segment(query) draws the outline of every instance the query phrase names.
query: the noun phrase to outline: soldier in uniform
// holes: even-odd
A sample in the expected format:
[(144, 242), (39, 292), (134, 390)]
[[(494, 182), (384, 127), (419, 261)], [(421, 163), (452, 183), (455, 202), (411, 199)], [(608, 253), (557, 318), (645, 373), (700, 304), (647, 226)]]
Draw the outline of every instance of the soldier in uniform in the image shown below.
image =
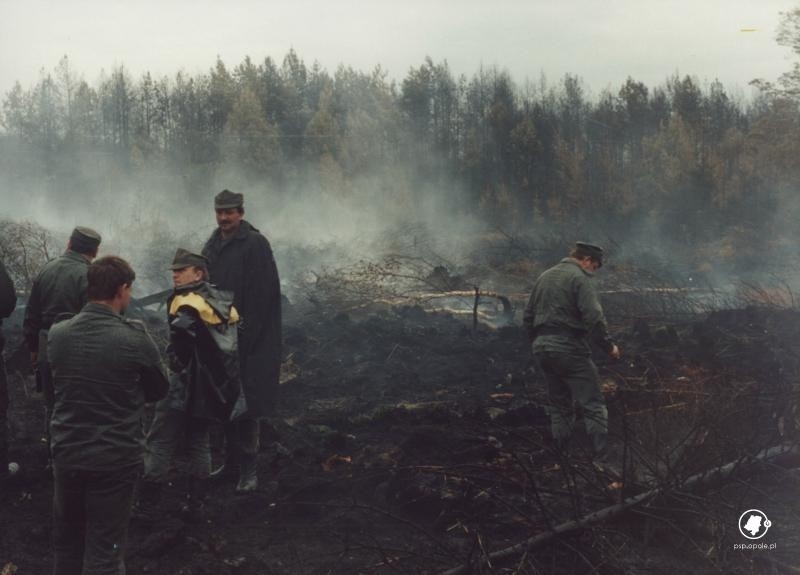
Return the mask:
[(45, 402), (45, 436), (49, 439), (49, 423), (52, 413), (54, 398), (52, 382), (46, 354), (46, 344), (48, 331), (59, 314), (77, 314), (87, 301), (87, 286), (86, 273), (91, 262), (96, 257), (101, 238), (97, 232), (89, 228), (79, 226), (74, 229), (70, 237), (65, 253), (45, 265), (34, 280), (29, 298), (25, 310), (23, 329), (33, 368), (37, 375), (37, 385), (43, 393)]
[(225, 426), (226, 446), (225, 464), (211, 475), (217, 477), (238, 477), (237, 491), (244, 492), (257, 489), (256, 459), (259, 447), (259, 420), (268, 416), (274, 404), (279, 379), (281, 359), (281, 296), (278, 272), (269, 242), (257, 229), (244, 219), (243, 194), (223, 190), (214, 200), (218, 226), (204, 246), (203, 253), (209, 260), (210, 280), (220, 289), (234, 292), (234, 305), (241, 315), (239, 334), (240, 364), (242, 383), (248, 410), (240, 419)]
[(54, 462), (54, 575), (77, 575), (84, 573), (107, 575), (125, 573), (124, 553), (134, 488), (142, 466), (142, 421), (144, 404), (164, 398), (168, 384), (159, 351), (141, 322), (125, 319), (122, 315), (128, 306), (135, 274), (126, 261), (114, 256), (97, 259), (89, 268), (87, 274), (89, 301), (77, 315), (54, 324), (49, 331), (47, 351), (54, 383), (55, 400), (51, 424), (51, 445)]
[(244, 412), (245, 404), (241, 388), (237, 336), (238, 313), (232, 304), (233, 294), (219, 290), (208, 283), (207, 258), (179, 247), (171, 266), (175, 290), (168, 300), (168, 317), (170, 328), (170, 389), (168, 395), (156, 405), (155, 416), (146, 438), (145, 470), (136, 511), (137, 518), (155, 519), (162, 488), (167, 479), (173, 453), (182, 436), (186, 435), (189, 460), (189, 503), (186, 510), (191, 512), (199, 509), (203, 495), (203, 486), (211, 471), (209, 428), (211, 422), (228, 423)]
[[(9, 475), (15, 473), (18, 468), (16, 463), (8, 461), (7, 414), (9, 403), (7, 380), (3, 355), (5, 340), (0, 331), (0, 496), (4, 491), (4, 484)], [(16, 294), (13, 283), (1, 261), (0, 263), (0, 318), (8, 317), (15, 309), (16, 301)], [(2, 326), (1, 318), (0, 326)]]
[(569, 256), (541, 274), (536, 281), (524, 315), (524, 322), (537, 364), (545, 379), (550, 401), (548, 408), (552, 435), (557, 448), (565, 453), (571, 435), (575, 417), (573, 402), (577, 402), (583, 408), (586, 431), (592, 440), (596, 459), (601, 461), (606, 457), (607, 439), (607, 408), (599, 386), (597, 369), (591, 357), (591, 349), (586, 338), (591, 338), (601, 349), (617, 360), (621, 352), (609, 335), (606, 321), (596, 290), (593, 275), (603, 264), (603, 249), (593, 244), (578, 242)]

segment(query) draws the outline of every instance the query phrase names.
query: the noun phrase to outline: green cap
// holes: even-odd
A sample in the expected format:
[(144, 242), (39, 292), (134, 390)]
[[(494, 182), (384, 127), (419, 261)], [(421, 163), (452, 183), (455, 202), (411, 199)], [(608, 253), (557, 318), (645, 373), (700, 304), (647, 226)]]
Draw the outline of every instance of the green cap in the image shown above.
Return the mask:
[(597, 245), (586, 242), (577, 241), (575, 245), (575, 248), (578, 255), (582, 257), (590, 257), (597, 262), (601, 267), (603, 264), (604, 252), (603, 248)]
[(178, 270), (193, 266), (204, 268), (208, 267), (209, 260), (203, 255), (194, 253), (182, 248), (177, 248), (172, 264), (170, 267), (171, 270)]
[(99, 233), (89, 227), (78, 226), (71, 232), (70, 241), (71, 249), (80, 253), (87, 253), (95, 251), (101, 242), (101, 237)]
[(239, 208), (243, 207), (243, 194), (231, 192), (232, 191), (226, 189), (215, 196), (214, 201), (215, 209), (222, 209)]

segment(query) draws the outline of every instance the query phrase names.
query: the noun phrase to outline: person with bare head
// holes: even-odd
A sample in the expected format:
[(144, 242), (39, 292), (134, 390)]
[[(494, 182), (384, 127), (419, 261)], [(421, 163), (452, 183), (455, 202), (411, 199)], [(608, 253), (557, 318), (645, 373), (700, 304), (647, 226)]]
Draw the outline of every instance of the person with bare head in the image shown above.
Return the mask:
[(170, 334), (168, 353), (170, 360), (170, 387), (168, 395), (156, 405), (155, 415), (146, 439), (144, 476), (134, 514), (141, 520), (155, 520), (159, 514), (161, 494), (167, 479), (173, 454), (181, 438), (185, 437), (189, 459), (189, 497), (185, 510), (193, 514), (200, 510), (204, 494), (204, 484), (211, 470), (209, 427), (211, 422), (228, 423), (243, 413), (245, 408), (239, 371), (237, 324), (239, 317), (233, 305), (233, 294), (217, 289), (208, 282), (208, 261), (204, 256), (179, 248), (171, 265), (174, 288), (167, 305)]
[(586, 430), (593, 443), (595, 462), (604, 463), (607, 457), (607, 408), (599, 385), (597, 368), (592, 360), (588, 338), (592, 339), (600, 348), (614, 358), (620, 358), (620, 350), (610, 337), (604, 313), (596, 292), (593, 275), (603, 265), (604, 251), (600, 246), (578, 241), (569, 256), (541, 274), (536, 281), (524, 314), (524, 322), (538, 367), (545, 380), (549, 397), (548, 411), (554, 443), (561, 453), (566, 453), (575, 418), (573, 401), (582, 406)]
[(78, 314), (53, 324), (48, 335), (47, 352), (54, 383), (55, 399), (51, 423), (51, 444), (54, 474), (54, 575), (73, 575), (83, 573), (106, 575), (125, 573), (124, 554), (134, 489), (142, 466), (142, 421), (144, 404), (164, 398), (168, 385), (160, 353), (142, 322), (122, 317), (129, 304), (135, 274), (127, 262), (114, 255), (96, 260), (87, 270), (87, 290), (89, 301)]
[(49, 439), (49, 423), (52, 412), (54, 397), (51, 377), (46, 354), (46, 346), (47, 334), (56, 317), (62, 314), (77, 314), (87, 301), (87, 282), (86, 275), (89, 265), (96, 256), (102, 237), (91, 228), (79, 226), (72, 231), (65, 253), (59, 257), (45, 264), (34, 280), (25, 309), (23, 330), (31, 360), (31, 364), (37, 376), (37, 387), (43, 394), (45, 402), (45, 437)]
[(257, 489), (257, 455), (259, 447), (259, 421), (268, 416), (274, 406), (280, 372), (281, 356), (281, 292), (277, 268), (269, 242), (254, 226), (244, 219), (243, 194), (223, 190), (213, 199), (218, 226), (204, 246), (203, 253), (209, 260), (210, 280), (221, 289), (233, 292), (235, 306), (241, 316), (239, 331), (239, 352), (242, 383), (248, 411), (238, 420), (225, 426), (226, 454), (224, 465), (211, 475), (218, 478), (238, 477), (237, 492), (247, 492)]

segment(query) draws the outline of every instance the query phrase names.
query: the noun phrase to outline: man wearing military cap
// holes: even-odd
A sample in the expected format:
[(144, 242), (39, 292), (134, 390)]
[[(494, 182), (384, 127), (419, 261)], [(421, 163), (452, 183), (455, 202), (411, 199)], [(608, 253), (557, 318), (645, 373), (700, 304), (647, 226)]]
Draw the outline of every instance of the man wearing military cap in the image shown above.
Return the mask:
[(239, 370), (237, 323), (239, 318), (233, 303), (233, 293), (219, 290), (208, 282), (208, 258), (179, 247), (171, 266), (174, 288), (167, 305), (170, 334), (168, 353), (170, 360), (170, 387), (168, 395), (156, 405), (155, 415), (146, 439), (144, 479), (137, 504), (137, 517), (155, 520), (163, 486), (167, 480), (172, 456), (182, 436), (187, 438), (189, 488), (187, 510), (194, 512), (200, 509), (205, 489), (204, 484), (211, 470), (209, 427), (210, 422), (228, 423), (243, 413), (245, 406)]
[[(187, 283), (192, 283), (207, 279), (207, 273), (208, 259), (201, 254), (194, 253), (183, 248), (178, 248), (169, 269), (174, 272), (178, 272), (185, 270), (193, 272), (191, 276), (193, 281), (180, 281), (180, 285)], [(175, 274), (173, 274), (173, 280), (175, 280)]]
[(257, 489), (256, 461), (259, 445), (259, 420), (268, 416), (274, 406), (280, 372), (281, 356), (281, 296), (278, 272), (269, 242), (257, 229), (244, 219), (243, 194), (223, 190), (213, 199), (218, 226), (204, 246), (203, 253), (209, 260), (210, 280), (219, 288), (234, 293), (234, 305), (241, 315), (239, 331), (239, 352), (242, 383), (248, 411), (237, 422), (225, 425), (226, 451), (225, 464), (211, 475), (218, 477), (238, 477), (237, 489), (240, 493)]
[(37, 373), (37, 385), (43, 393), (45, 401), (45, 436), (49, 439), (49, 423), (52, 413), (54, 398), (51, 374), (46, 355), (46, 342), (48, 332), (56, 317), (62, 314), (77, 314), (87, 301), (87, 281), (86, 274), (90, 264), (96, 256), (102, 237), (92, 228), (77, 226), (71, 233), (65, 253), (59, 257), (45, 264), (34, 280), (25, 310), (23, 329), (33, 368)]
[(541, 274), (536, 281), (523, 320), (531, 343), (534, 356), (546, 383), (550, 401), (548, 409), (554, 443), (562, 452), (566, 451), (575, 419), (573, 401), (579, 403), (583, 408), (586, 431), (592, 439), (596, 459), (605, 460), (607, 444), (607, 408), (599, 386), (597, 369), (591, 358), (591, 349), (587, 340), (591, 338), (601, 349), (615, 359), (619, 358), (620, 350), (609, 336), (607, 324), (595, 287), (593, 275), (603, 264), (604, 250), (597, 245), (578, 241), (569, 256)]
[(243, 208), (243, 194), (231, 192), (230, 190), (225, 189), (216, 195), (214, 201), (215, 205), (215, 209), (234, 209)]

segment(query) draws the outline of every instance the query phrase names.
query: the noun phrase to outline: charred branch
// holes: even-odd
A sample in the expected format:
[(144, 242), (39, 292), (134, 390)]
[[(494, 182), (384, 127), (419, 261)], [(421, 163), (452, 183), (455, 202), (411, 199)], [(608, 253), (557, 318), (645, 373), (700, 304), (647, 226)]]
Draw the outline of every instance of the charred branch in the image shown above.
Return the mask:
[[(729, 462), (723, 465), (689, 477), (679, 485), (654, 488), (627, 499), (622, 502), (596, 511), (574, 520), (564, 522), (545, 532), (532, 537), (520, 543), (492, 553), (481, 559), (480, 564), (486, 564), (491, 561), (501, 561), (530, 551), (549, 542), (558, 536), (608, 520), (633, 509), (649, 500), (673, 491), (693, 490), (718, 485), (732, 477), (735, 472), (740, 477), (756, 464), (764, 462), (769, 462), (784, 456), (800, 454), (800, 450), (797, 445), (778, 445), (765, 450), (752, 457)], [(441, 575), (460, 575), (470, 572), (472, 565), (466, 564), (442, 572)]]

